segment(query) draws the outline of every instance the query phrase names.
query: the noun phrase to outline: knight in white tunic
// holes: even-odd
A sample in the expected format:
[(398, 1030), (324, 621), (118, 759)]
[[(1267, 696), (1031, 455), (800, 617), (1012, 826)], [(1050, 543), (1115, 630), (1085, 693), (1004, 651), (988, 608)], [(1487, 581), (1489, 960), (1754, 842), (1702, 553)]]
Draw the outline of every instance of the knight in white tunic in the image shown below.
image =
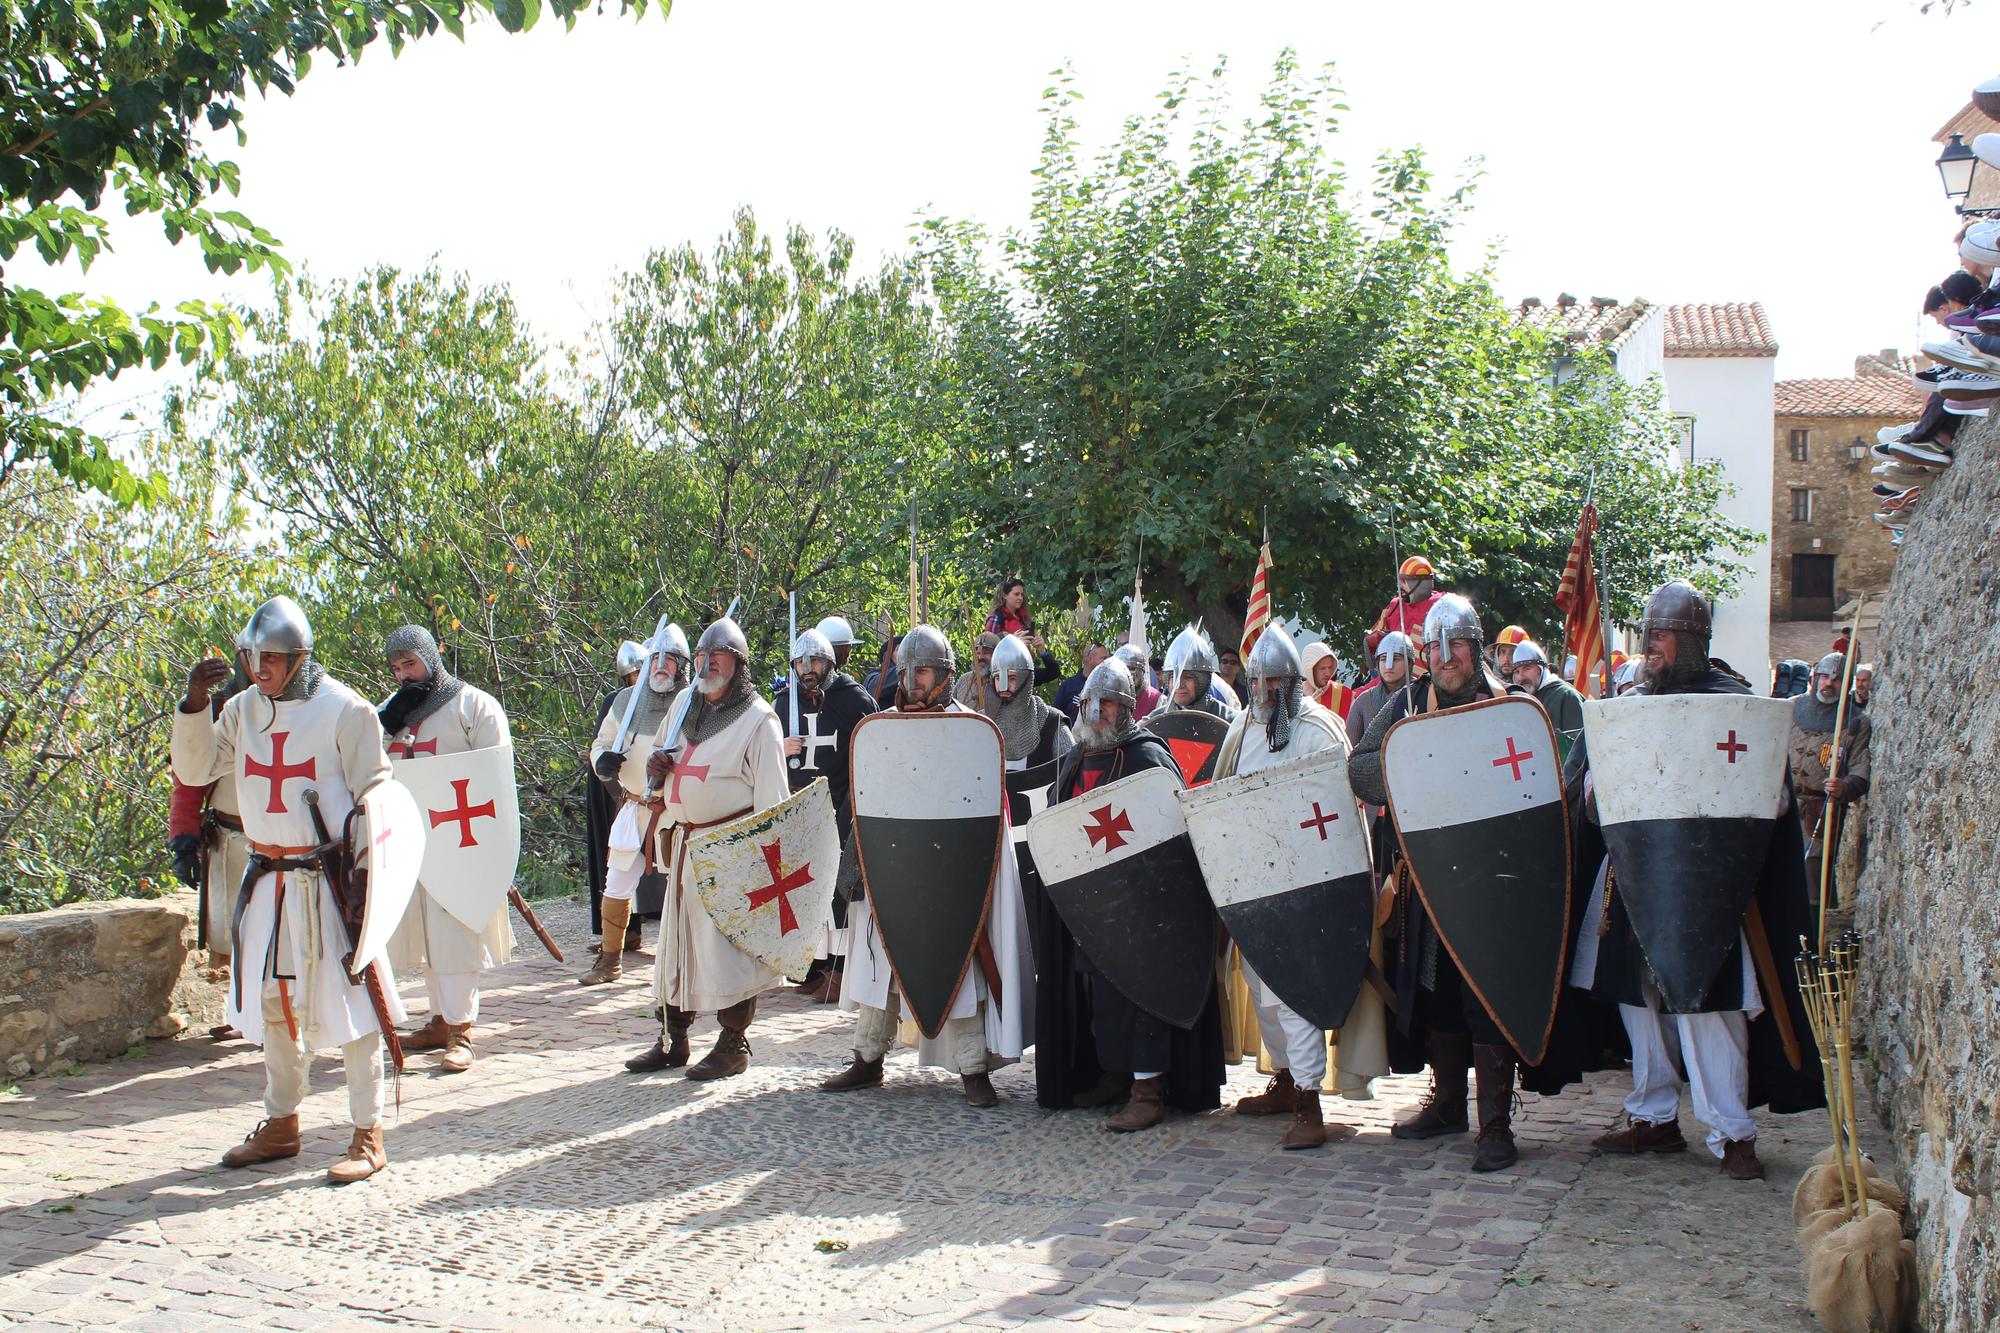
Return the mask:
[[(1000, 998), (995, 996), (980, 965), (968, 966), (938, 1038), (922, 1037), (917, 1044), (918, 1064), (949, 1069), (960, 1074), (968, 1104), (983, 1108), (998, 1104), (989, 1071), (1017, 1060), (1033, 1039), (1035, 974), (1029, 921), (1012, 839), (1003, 836), (986, 926), (992, 964), (998, 974)], [(880, 1086), (885, 1056), (896, 1040), (901, 1002), (892, 968), (872, 908), (859, 916), (843, 979), (841, 1007), (858, 1011), (853, 1059), (848, 1068), (819, 1084), (822, 1091), (838, 1092)], [(935, 627), (921, 624), (904, 637), (895, 658), (899, 677), (896, 712), (969, 712), (950, 695), (956, 658), (947, 638)]]
[[(402, 1037), (404, 1051), (439, 1050), (439, 1071), (452, 1074), (469, 1069), (474, 1059), (471, 1031), (478, 1017), (480, 974), (512, 960), (514, 940), (502, 886), (497, 886), (498, 908), (476, 932), (444, 908), (421, 883), (389, 947), (393, 968), (405, 976), (422, 969), (431, 1010), (427, 1025)], [(408, 759), (512, 746), (505, 712), (495, 698), (457, 678), (445, 668), (435, 638), (423, 626), (405, 625), (387, 635), (383, 652), (400, 687), (379, 712), (386, 747), (392, 758)]]
[(655, 959), (655, 991), (662, 1007), (662, 1029), (652, 1048), (626, 1064), (635, 1073), (685, 1065), (689, 1057), (688, 1032), (696, 1015), (713, 1010), (722, 1029), (715, 1048), (688, 1069), (687, 1078), (701, 1080), (732, 1076), (746, 1070), (751, 1049), (746, 1036), (760, 994), (784, 984), (784, 978), (730, 942), (713, 923), (695, 888), (686, 857), (689, 835), (780, 804), (789, 794), (781, 725), (772, 707), (759, 696), (750, 674), (747, 641), (734, 621), (724, 618), (708, 626), (695, 646), (692, 686), (696, 692), (683, 717), (670, 715), (652, 738), (646, 773), (665, 803), (655, 854), (668, 883)]
[[(234, 970), (226, 1000), (227, 1021), (265, 1049), (265, 1120), (222, 1160), (231, 1167), (295, 1156), (300, 1149), (298, 1109), (308, 1090), (310, 1051), (335, 1046), (342, 1049), (354, 1135), (346, 1156), (328, 1171), (335, 1184), (364, 1179), (387, 1164), (383, 1141), (383, 1035), (369, 992), (349, 982), (341, 962), (349, 944), (332, 891), (317, 866), (302, 862), (320, 843), (304, 793), (316, 791), (321, 815), (335, 837), (358, 800), (392, 775), (373, 706), (326, 674), (312, 658), (313, 632), (301, 608), (282, 596), (257, 608), (237, 645), (255, 689), (243, 691), (212, 717), (207, 696), (230, 671), (227, 660), (207, 657), (190, 671), (185, 697), (174, 716), (170, 750), (175, 778), (195, 787), (234, 777), (253, 858), (233, 920)], [(379, 970), (390, 1022), (405, 1018), (388, 967)]]

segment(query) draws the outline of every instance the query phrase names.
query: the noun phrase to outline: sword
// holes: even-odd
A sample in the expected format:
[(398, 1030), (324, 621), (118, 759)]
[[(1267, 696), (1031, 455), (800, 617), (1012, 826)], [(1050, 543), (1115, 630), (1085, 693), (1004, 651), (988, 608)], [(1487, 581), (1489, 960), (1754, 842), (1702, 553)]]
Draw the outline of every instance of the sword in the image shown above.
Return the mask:
[[(799, 718), (798, 695), (800, 684), (795, 664), (790, 670), (790, 687), (788, 691), (788, 735), (795, 737), (799, 736)], [(788, 595), (790, 641), (788, 645), (788, 654), (796, 648), (797, 640), (796, 593), (791, 591)], [(787, 760), (788, 767), (795, 770), (802, 768), (804, 761), (803, 753), (791, 756)]]
[(1792, 1021), (1787, 998), (1780, 986), (1779, 977), (1759, 904), (1752, 900), (1743, 918), (1744, 932), (1758, 976), (1768, 995), (1767, 1008), (1772, 1011), (1781, 1039), (1785, 1056), (1791, 1068), (1796, 1071), (1802, 1069), (1802, 1052)]
[(509, 901), (556, 962), (561, 963), (566, 961), (562, 952), (541, 921), (528, 904), (518, 888), (510, 885), (508, 892)]
[[(687, 716), (697, 691), (691, 683), (683, 687), (679, 697), (675, 700), (668, 724), (668, 731), (664, 744), (657, 748), (664, 752), (670, 752), (679, 745)], [(649, 776), (643, 799), (649, 801), (656, 799), (660, 789)]]
[(365, 888), (361, 893), (361, 901), (350, 903), (343, 844), (333, 842), (319, 807), (319, 796), (316, 790), (307, 788), (304, 797), (320, 845), (313, 854), (333, 896), (349, 946), (341, 966), (351, 984), (361, 984), (366, 991), (395, 1070), (399, 1076), (404, 1070), (404, 1055), (376, 964), (371, 962), (357, 975), (353, 970), (356, 936), (365, 905)]
[(658, 620), (653, 636), (648, 642), (648, 656), (641, 669), (641, 678), (632, 685), (626, 708), (612, 750), (622, 755), (628, 739), (641, 688), (650, 688), (645, 677), (649, 673), (652, 654), (658, 650), (661, 636), (668, 623), (668, 615), (663, 613)]

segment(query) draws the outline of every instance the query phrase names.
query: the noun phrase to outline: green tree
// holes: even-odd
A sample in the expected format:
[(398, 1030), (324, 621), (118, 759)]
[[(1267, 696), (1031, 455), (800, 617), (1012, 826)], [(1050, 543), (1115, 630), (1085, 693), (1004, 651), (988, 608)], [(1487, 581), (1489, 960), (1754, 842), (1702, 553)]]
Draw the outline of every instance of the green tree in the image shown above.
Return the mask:
[[(218, 0), (28, 0), (6, 6), (0, 36), (0, 262), (30, 246), (51, 266), (73, 259), (85, 270), (108, 245), (107, 196), (120, 198), (127, 213), (156, 215), (170, 243), (194, 240), (210, 272), (285, 270), (276, 239), (238, 211), (211, 205), (239, 188), (237, 164), (216, 155), (217, 136), (228, 131), (243, 142), (244, 98), (249, 91), (289, 93), (319, 57), (345, 64), (381, 40), (396, 54), (408, 42), (443, 30), (462, 38), (466, 24), (487, 13), (510, 32), (531, 28), (542, 12), (541, 0), (279, 1), (255, 4)], [(64, 416), (65, 399), (134, 366), (193, 361), (236, 336), (240, 324), (231, 310), (198, 300), (132, 315), (112, 301), (0, 283), (0, 485), (21, 465), (43, 459), (62, 475), (125, 502), (163, 496), (164, 477), (143, 478), (115, 457), (109, 445)], [(588, 0), (552, 0), (550, 8), (571, 27)], [(644, 12), (649, 0), (620, 0), (620, 11)]]
[[(1712, 512), (1720, 485), (1713, 471), (1666, 466), (1670, 421), (1599, 362), (1556, 385), (1546, 338), (1514, 320), (1483, 272), (1454, 274), (1445, 248), (1471, 186), (1438, 197), (1418, 151), (1382, 155), (1361, 192), (1365, 217), (1349, 204), (1355, 186), (1333, 152), (1343, 105), (1330, 72), (1309, 78), (1285, 55), (1251, 118), (1229, 126), (1214, 81), (1176, 74), (1154, 112), (1129, 119), (1119, 140), (1093, 161), (1080, 150), (1068, 75), (1046, 94), (1047, 126), (1028, 229), (993, 241), (975, 224), (929, 219), (927, 253), (960, 370), (949, 389), (964, 430), (939, 497), (968, 556), (1023, 575), (1046, 596), (1081, 586), (1108, 602), (1127, 592), (1142, 537), (1148, 595), (1158, 616), (1203, 616), (1220, 637), (1240, 627), (1260, 531), (1268, 523), (1277, 558), (1276, 604), (1352, 646), (1393, 592), (1394, 547), (1425, 553), (1494, 616), (1542, 623), (1592, 469), (1610, 545), (1621, 551), (1628, 523), (1649, 571), (1708, 564), (1712, 582), (1731, 577), (1720, 549), (1745, 537)], [(1621, 574), (1613, 598), (1628, 611), (1635, 583)]]

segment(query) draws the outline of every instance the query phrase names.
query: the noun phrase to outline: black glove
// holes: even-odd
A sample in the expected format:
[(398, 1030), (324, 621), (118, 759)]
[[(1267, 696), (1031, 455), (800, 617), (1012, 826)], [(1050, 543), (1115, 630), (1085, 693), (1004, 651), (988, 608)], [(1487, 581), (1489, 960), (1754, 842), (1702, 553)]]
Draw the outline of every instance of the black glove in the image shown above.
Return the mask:
[(621, 771), (625, 758), (624, 752), (607, 750), (599, 754), (593, 764), (593, 769), (597, 776), (608, 781), (616, 778)]
[(171, 856), (173, 873), (189, 887), (198, 889), (200, 874), (200, 841), (196, 834), (182, 833), (169, 838), (167, 845)]
[(410, 714), (430, 692), (429, 684), (408, 683), (401, 686), (379, 710), (378, 717), (385, 737), (393, 737), (401, 732)]

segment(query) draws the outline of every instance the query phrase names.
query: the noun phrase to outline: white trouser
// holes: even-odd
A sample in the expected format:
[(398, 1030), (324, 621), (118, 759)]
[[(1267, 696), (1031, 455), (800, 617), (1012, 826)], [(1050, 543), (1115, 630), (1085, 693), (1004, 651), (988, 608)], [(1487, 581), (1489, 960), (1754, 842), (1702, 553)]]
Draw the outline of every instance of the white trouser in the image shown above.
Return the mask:
[[(980, 1010), (969, 1016), (947, 1020), (942, 1031), (953, 1070), (962, 1076), (989, 1072), (989, 1054), (985, 1042), (985, 1023), (982, 1000)], [(895, 1042), (901, 1006), (900, 995), (892, 989), (888, 995), (888, 1009), (862, 1004), (857, 1005), (855, 1047), (858, 1057), (869, 1062), (882, 1060)]]
[[(265, 1114), (272, 1118), (294, 1115), (309, 1091), (310, 1055), (301, 1040), (290, 1038), (281, 1001), (274, 994), (264, 996), (263, 1014), (265, 1027), (264, 1055), (267, 1078)], [(342, 1046), (352, 1123), (358, 1128), (373, 1128), (381, 1123), (384, 1105), (383, 1041), (379, 1032), (371, 1032)]]
[(1675, 1057), (1683, 1061), (1695, 1116), (1710, 1129), (1704, 1142), (1718, 1159), (1726, 1142), (1755, 1139), (1757, 1126), (1747, 1107), (1747, 1015), (1741, 1011), (1662, 1015), (1650, 991), (1648, 1008), (1620, 1004), (1619, 1010), (1631, 1041), (1633, 1090), (1623, 1104), (1632, 1119), (1660, 1126), (1678, 1119), (1681, 1080)]
[(634, 858), (630, 866), (622, 869), (614, 866), (607, 867), (604, 898), (628, 902), (633, 900), (637, 886), (645, 871), (646, 858), (642, 855)]
[(441, 973), (426, 967), (425, 972), (425, 986), (432, 1012), (449, 1023), (464, 1024), (476, 1022), (479, 1009), (479, 972)]
[(1327, 1049), (1325, 1033), (1284, 1004), (1258, 977), (1246, 958), (1241, 965), (1242, 974), (1252, 996), (1263, 1044), (1269, 1052), (1275, 1068), (1290, 1070), (1295, 1087), (1317, 1091), (1323, 1083), (1327, 1069)]

